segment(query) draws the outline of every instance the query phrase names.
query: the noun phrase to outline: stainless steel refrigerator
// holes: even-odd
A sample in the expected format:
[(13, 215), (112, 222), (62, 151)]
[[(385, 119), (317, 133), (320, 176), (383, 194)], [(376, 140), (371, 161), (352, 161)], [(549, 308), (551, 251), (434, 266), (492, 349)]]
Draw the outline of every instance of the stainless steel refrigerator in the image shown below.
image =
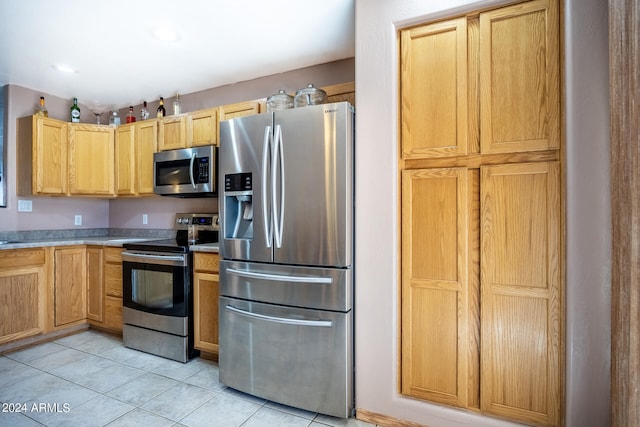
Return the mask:
[(354, 190), (354, 109), (349, 103), (341, 102), (266, 113), (220, 122), (219, 177), (223, 187), (219, 200), (220, 209), (219, 377), (221, 382), (232, 388), (290, 406), (339, 417), (351, 416), (354, 406), (353, 378)]

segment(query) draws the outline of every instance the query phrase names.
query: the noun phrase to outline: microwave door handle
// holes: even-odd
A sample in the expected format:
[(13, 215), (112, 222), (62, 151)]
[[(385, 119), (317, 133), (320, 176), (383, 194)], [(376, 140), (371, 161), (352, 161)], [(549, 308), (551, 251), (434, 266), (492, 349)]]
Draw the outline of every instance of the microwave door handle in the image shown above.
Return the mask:
[(196, 153), (194, 152), (193, 151), (190, 163), (190, 169), (189, 174), (192, 186), (195, 190), (197, 188), (196, 183), (194, 177), (194, 166), (196, 158)]
[(272, 221), (269, 215), (268, 208), (268, 190), (267, 185), (268, 171), (270, 156), (270, 150), (272, 138), (271, 126), (266, 126), (264, 135), (263, 144), (262, 169), (262, 174), (261, 178), (262, 182), (262, 201), (263, 221), (265, 233), (265, 242), (267, 248), (271, 248), (273, 237), (273, 232)]

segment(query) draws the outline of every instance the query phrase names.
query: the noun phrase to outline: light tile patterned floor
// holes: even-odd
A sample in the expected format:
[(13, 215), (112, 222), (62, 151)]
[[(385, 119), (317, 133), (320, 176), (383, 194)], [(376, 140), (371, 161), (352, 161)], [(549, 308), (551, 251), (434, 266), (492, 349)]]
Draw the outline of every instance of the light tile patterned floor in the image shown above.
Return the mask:
[(218, 368), (216, 363), (198, 358), (184, 364), (123, 347), (120, 338), (92, 330), (84, 332), (0, 356), (0, 427), (40, 426), (127, 427), (139, 426), (234, 427), (321, 427), (330, 426), (373, 427), (373, 425), (354, 419), (340, 419), (285, 406), (230, 389), (218, 382)]

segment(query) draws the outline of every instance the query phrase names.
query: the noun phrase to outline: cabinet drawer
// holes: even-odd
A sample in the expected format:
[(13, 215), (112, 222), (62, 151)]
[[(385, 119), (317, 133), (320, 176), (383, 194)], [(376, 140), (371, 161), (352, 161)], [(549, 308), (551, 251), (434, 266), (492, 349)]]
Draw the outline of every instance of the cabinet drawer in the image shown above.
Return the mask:
[(122, 264), (105, 264), (105, 271), (104, 275), (105, 287), (105, 295), (110, 296), (122, 298), (123, 291), (122, 290)]
[(107, 296), (106, 295), (105, 299), (104, 326), (108, 328), (121, 331), (122, 329), (122, 298)]
[(197, 253), (197, 251), (194, 255), (194, 271), (219, 272), (219, 254), (213, 253)]
[(122, 248), (104, 247), (104, 261), (107, 263), (120, 263), (122, 262), (122, 258), (121, 254), (123, 249)]
[(37, 265), (43, 265), (45, 262), (45, 251), (41, 248), (37, 248), (35, 249), (26, 249), (6, 250), (2, 250), (0, 257), (0, 269)]

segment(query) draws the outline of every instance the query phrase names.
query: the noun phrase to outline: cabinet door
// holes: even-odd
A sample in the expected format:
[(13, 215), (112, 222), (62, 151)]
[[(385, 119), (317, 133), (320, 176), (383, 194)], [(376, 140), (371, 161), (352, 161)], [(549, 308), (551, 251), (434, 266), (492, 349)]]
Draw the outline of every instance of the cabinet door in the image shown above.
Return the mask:
[(175, 116), (164, 118), (158, 120), (159, 131), (158, 140), (158, 147), (159, 151), (184, 148), (186, 147), (186, 117), (182, 115), (180, 116)]
[(551, 0), (537, 0), (482, 13), (480, 18), (481, 149), (483, 153), (495, 153), (558, 149), (560, 136), (559, 77), (559, 33), (558, 2)]
[(75, 124), (71, 124), (69, 128), (69, 192), (73, 195), (89, 195), (110, 196), (114, 195), (114, 128), (110, 126)]
[(103, 322), (103, 302), (104, 286), (103, 263), (103, 250), (99, 247), (87, 247), (86, 252), (87, 290), (87, 318), (94, 321), (99, 322)]
[(54, 252), (54, 306), (55, 326), (60, 326), (86, 319), (86, 251), (84, 247), (76, 247), (74, 248), (57, 248)]
[(135, 145), (136, 151), (135, 155), (136, 173), (136, 178), (137, 194), (142, 195), (153, 194), (154, 171), (153, 166), (153, 154), (157, 151), (158, 137), (158, 129), (157, 120), (146, 120), (136, 124), (135, 131)]
[(406, 159), (426, 157), (440, 157), (467, 154), (467, 24), (466, 17), (454, 20), (436, 23), (402, 31), (401, 36), (401, 119), (402, 157)]
[(555, 162), (489, 166), (481, 168), (481, 228), (482, 232), (481, 261), (481, 338), (481, 409), (486, 412), (529, 423), (549, 425), (559, 425), (560, 419), (562, 373), (561, 366), (562, 343), (561, 336), (562, 298), (560, 287), (560, 217), (559, 164)]
[(259, 101), (248, 101), (232, 104), (230, 104), (219, 107), (219, 119), (220, 121), (232, 119), (234, 118), (247, 116), (260, 113), (260, 105)]
[(26, 249), (22, 250), (3, 250), (0, 264), (0, 344), (34, 335), (44, 333), (46, 329), (46, 303), (47, 299), (46, 288), (45, 257), (43, 249)]
[(468, 173), (467, 168), (445, 168), (447, 169), (407, 170), (402, 172), (402, 370), (401, 389), (403, 394), (456, 406), (466, 407), (470, 398), (471, 376), (473, 370), (470, 366), (474, 328), (470, 325), (472, 310), (468, 279), (468, 230), (470, 219)]
[(218, 145), (218, 108), (213, 108), (211, 109), (203, 110), (188, 115), (187, 132), (187, 140), (189, 145), (192, 146)]
[(131, 124), (116, 127), (115, 136), (115, 191), (117, 195), (133, 195), (136, 193), (134, 184), (136, 175), (135, 170), (135, 126)]
[(212, 353), (218, 353), (218, 307), (219, 285), (219, 274), (196, 272), (194, 275), (194, 344), (195, 348)]
[(33, 116), (33, 150), (32, 157), (33, 161), (32, 186), (34, 194), (63, 195), (67, 193), (67, 168), (68, 128), (66, 122), (41, 117)]

